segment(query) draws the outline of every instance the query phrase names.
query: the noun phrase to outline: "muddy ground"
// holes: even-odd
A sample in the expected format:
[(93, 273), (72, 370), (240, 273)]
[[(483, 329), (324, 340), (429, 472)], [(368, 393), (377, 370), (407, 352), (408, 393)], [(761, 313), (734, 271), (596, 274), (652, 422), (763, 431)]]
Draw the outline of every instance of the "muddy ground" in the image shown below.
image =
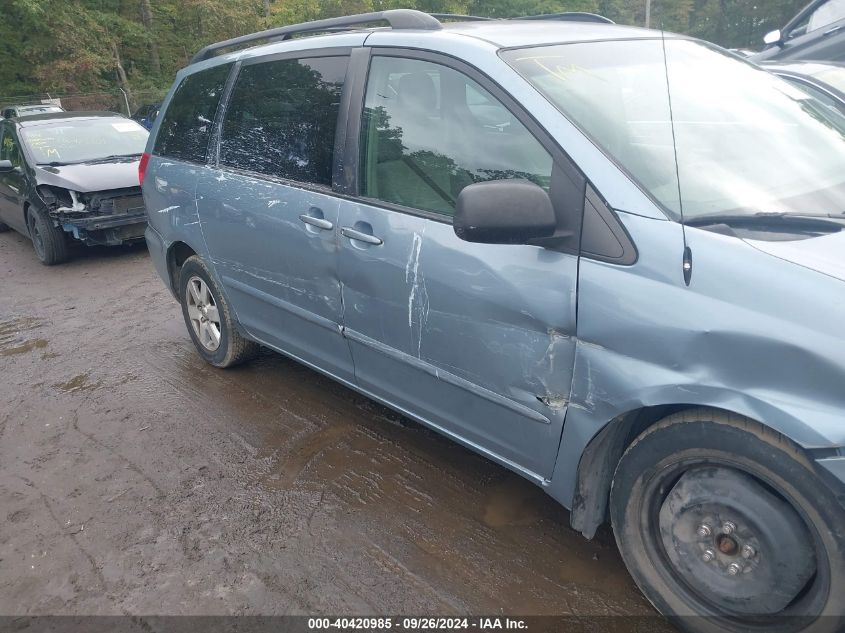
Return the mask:
[(248, 366), (222, 372), (204, 364), (191, 347), (178, 306), (155, 274), (145, 248), (89, 250), (61, 267), (47, 268), (38, 263), (27, 240), (13, 232), (0, 235), (0, 614), (526, 614), (626, 615), (654, 613), (626, 573), (608, 529), (590, 543), (570, 529), (568, 513), (531, 483), (296, 363), (268, 351)]

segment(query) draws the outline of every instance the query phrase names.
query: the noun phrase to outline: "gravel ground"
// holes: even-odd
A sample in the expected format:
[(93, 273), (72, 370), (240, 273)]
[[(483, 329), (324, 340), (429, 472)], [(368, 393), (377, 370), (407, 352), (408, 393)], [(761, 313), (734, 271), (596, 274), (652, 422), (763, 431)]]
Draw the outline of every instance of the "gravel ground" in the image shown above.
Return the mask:
[(178, 306), (155, 274), (145, 248), (84, 250), (71, 263), (50, 269), (37, 262), (29, 241), (14, 232), (0, 237), (0, 615), (63, 614), (505, 614), (647, 615), (653, 612), (626, 572), (608, 529), (590, 543), (570, 529), (568, 513), (532, 484), (312, 371), (269, 351), (247, 366), (223, 372), (205, 365), (191, 347)]

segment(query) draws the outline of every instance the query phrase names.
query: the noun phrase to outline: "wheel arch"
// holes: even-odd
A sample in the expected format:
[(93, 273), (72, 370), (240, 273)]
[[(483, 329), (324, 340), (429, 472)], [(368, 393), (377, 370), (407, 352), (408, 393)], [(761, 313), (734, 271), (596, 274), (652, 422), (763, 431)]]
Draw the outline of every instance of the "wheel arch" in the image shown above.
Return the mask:
[(228, 303), (232, 314), (236, 331), (243, 337), (251, 339), (253, 338), (240, 322), (237, 315), (237, 311), (214, 267), (202, 253), (183, 240), (176, 240), (167, 247), (166, 255), (167, 271), (171, 292), (176, 300), (182, 302), (180, 295), (179, 285), (180, 273), (183, 265), (190, 257), (195, 256), (203, 260), (208, 268), (220, 291)]
[(23, 205), (23, 215), (24, 225), (26, 228), (26, 235), (32, 239), (29, 230), (29, 215), (32, 205), (30, 201), (26, 200)]
[(169, 278), (172, 293), (176, 296), (178, 295), (179, 281), (179, 274), (182, 267), (187, 259), (192, 256), (198, 255), (197, 251), (184, 241), (175, 241), (168, 247), (166, 259)]
[[(588, 538), (592, 538), (607, 518), (610, 490), (616, 467), (625, 451), (640, 434), (670, 415), (689, 410), (701, 410), (717, 413), (738, 414), (750, 419), (794, 441), (794, 437), (780, 429), (742, 411), (735, 411), (725, 408), (694, 403), (679, 403), (650, 406), (642, 406), (617, 416), (602, 427), (589, 439), (578, 461), (571, 504), (571, 526)], [(835, 449), (820, 448), (812, 451), (817, 458), (826, 456), (828, 452), (835, 453)]]

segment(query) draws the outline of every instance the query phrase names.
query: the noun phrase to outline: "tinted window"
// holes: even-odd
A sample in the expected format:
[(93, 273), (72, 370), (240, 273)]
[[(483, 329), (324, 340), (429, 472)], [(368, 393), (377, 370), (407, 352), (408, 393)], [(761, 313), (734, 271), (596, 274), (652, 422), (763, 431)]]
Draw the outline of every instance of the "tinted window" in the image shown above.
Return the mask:
[(227, 64), (193, 74), (185, 78), (177, 89), (165, 113), (154, 147), (154, 154), (196, 162), (205, 162), (210, 134), (219, 100), (224, 88), (231, 66)]
[(522, 124), (494, 97), (469, 77), (442, 65), (416, 60), (376, 56), (372, 62), (366, 94), (362, 136), (362, 192), (364, 196), (423, 210), (453, 215), (459, 192), (469, 184), (495, 179), (526, 178), (545, 188), (549, 187), (553, 162), (551, 156)]
[(348, 61), (347, 56), (265, 62), (244, 67), (240, 72), (227, 106), (221, 134), (220, 164), (292, 180), (330, 186), (334, 143), (341, 93)]
[(10, 127), (6, 124), (0, 131), (2, 135), (2, 140), (0, 140), (0, 160), (10, 160), (13, 166), (21, 166), (21, 157), (19, 147), (16, 139)]

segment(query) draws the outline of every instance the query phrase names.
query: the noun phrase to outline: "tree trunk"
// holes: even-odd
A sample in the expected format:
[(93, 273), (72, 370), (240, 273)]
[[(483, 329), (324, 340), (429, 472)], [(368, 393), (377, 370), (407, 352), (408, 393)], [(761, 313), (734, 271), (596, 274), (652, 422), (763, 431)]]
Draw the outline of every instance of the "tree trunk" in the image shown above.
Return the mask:
[(151, 68), (156, 75), (161, 75), (161, 70), (160, 55), (153, 31), (153, 17), (150, 0), (141, 0), (141, 15), (143, 24), (149, 38), (150, 60)]
[(269, 17), (271, 13), (271, 5), (270, 0), (263, 0), (264, 15), (265, 17)]
[(127, 100), (132, 101), (132, 97), (126, 73), (122, 63), (116, 42), (112, 38), (111, 42), (111, 46), (114, 58), (116, 74), (120, 86), (125, 92), (127, 96)]

